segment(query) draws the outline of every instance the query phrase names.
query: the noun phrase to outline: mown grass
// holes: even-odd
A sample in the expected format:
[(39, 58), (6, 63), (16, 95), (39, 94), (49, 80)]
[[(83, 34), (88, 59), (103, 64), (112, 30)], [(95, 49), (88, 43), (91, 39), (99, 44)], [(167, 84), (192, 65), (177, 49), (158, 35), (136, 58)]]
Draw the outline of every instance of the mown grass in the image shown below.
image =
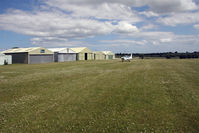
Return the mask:
[(16, 65), (0, 66), (0, 132), (53, 132), (90, 132), (94, 133), (109, 132), (113, 133), (122, 132), (161, 132), (197, 133), (199, 129), (199, 60), (185, 60), (173, 59), (169, 60), (163, 59), (147, 59), (141, 60), (137, 59), (130, 62), (123, 63), (118, 60), (108, 61), (84, 61), (60, 63), (54, 63), (34, 65)]

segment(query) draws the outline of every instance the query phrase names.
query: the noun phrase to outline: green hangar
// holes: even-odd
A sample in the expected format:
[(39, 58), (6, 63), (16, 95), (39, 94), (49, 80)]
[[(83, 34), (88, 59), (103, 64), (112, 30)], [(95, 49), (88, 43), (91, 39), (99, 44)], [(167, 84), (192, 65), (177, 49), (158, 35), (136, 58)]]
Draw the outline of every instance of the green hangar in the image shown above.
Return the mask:
[(103, 51), (101, 52), (105, 54), (105, 60), (108, 60), (115, 59), (115, 54), (113, 52), (109, 51)]
[(77, 60), (94, 60), (94, 55), (92, 51), (86, 47), (80, 47), (76, 48), (72, 48), (70, 49), (77, 53)]

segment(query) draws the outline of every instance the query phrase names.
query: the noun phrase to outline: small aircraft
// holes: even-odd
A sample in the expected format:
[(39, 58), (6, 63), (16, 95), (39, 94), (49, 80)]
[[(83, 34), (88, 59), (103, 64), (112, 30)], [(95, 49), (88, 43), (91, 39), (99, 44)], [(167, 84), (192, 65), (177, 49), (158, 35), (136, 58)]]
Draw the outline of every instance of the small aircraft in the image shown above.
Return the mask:
[(130, 62), (130, 61), (132, 58), (132, 53), (131, 56), (125, 56), (121, 57), (122, 62), (126, 61)]

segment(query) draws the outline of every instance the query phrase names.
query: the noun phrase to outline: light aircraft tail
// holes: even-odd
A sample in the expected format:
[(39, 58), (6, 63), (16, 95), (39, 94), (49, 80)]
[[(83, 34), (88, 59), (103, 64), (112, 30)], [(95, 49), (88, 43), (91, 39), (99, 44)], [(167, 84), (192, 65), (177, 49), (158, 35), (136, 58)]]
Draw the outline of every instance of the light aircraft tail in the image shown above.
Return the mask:
[(130, 59), (132, 59), (132, 55), (131, 53)]

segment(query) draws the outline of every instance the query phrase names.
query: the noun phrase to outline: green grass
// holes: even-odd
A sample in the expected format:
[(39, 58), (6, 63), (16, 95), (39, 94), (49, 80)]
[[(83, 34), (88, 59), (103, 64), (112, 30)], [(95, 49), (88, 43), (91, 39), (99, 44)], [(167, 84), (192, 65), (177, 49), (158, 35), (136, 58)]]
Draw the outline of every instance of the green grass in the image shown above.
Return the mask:
[(0, 66), (0, 132), (4, 133), (9, 132), (50, 132), (54, 133), (63, 132), (77, 133), (82, 132), (89, 132), (93, 133), (110, 132), (112, 133), (123, 132), (135, 133), (140, 132), (154, 132), (165, 133), (163, 132), (196, 133), (199, 131), (199, 60), (195, 59), (185, 60), (173, 59), (169, 60), (165, 59), (148, 59), (141, 60), (137, 59), (130, 62), (120, 62), (119, 60), (107, 61), (84, 61), (60, 63), (56, 63), (33, 65), (16, 65)]

